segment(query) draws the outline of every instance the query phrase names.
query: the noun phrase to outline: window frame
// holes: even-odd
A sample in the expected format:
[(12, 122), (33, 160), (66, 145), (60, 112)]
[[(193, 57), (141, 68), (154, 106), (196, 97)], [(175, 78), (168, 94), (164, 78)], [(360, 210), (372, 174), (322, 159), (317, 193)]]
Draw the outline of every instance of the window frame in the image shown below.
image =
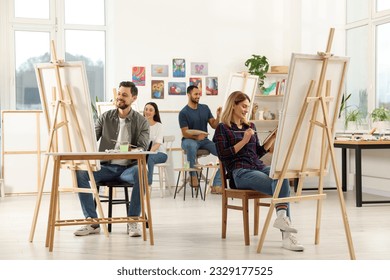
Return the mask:
[[(4, 27), (8, 29), (4, 31), (7, 44), (3, 47), (9, 55), (4, 57), (6, 65), (9, 65), (8, 70), (3, 79), (4, 87), (4, 91), (10, 94), (2, 94), (0, 104), (2, 109), (7, 109), (16, 110), (16, 77), (15, 44), (15, 31), (26, 31), (49, 32), (50, 39), (49, 44), (53, 40), (55, 43), (57, 58), (62, 60), (65, 56), (65, 30), (72, 30), (95, 31), (104, 31), (105, 50), (104, 57), (104, 85), (106, 84), (107, 76), (107, 31), (108, 29), (106, 25), (107, 21), (107, 8), (106, 0), (104, 0), (105, 16), (104, 21), (104, 25), (90, 25), (64, 24), (65, 20), (65, 0), (50, 0), (49, 19), (16, 18), (14, 11), (14, 0), (10, 0), (5, 3), (7, 6), (6, 11), (1, 12), (1, 14), (6, 16)], [(106, 89), (104, 86), (104, 94), (106, 97)]]

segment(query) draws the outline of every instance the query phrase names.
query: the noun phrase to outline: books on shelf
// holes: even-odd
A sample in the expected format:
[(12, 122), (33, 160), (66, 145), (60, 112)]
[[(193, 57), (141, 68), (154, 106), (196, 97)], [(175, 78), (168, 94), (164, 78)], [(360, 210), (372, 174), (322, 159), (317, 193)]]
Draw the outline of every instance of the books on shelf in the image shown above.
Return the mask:
[(265, 95), (283, 95), (285, 90), (286, 84), (286, 79), (280, 79), (282, 80), (275, 81), (269, 84), (262, 92)]

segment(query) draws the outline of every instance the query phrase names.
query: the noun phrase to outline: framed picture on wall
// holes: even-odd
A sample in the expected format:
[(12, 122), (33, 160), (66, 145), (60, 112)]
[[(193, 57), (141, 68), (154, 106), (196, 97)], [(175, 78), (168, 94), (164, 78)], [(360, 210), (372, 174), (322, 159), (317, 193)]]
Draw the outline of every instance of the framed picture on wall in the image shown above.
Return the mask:
[(202, 96), (202, 78), (198, 77), (192, 77), (190, 78), (189, 79), (189, 85), (197, 86), (200, 92), (200, 96)]
[(168, 94), (171, 95), (186, 95), (186, 83), (184, 82), (168, 82)]
[(218, 95), (218, 78), (216, 77), (206, 77), (206, 84), (205, 82), (206, 88), (206, 95)]
[(132, 68), (132, 82), (137, 86), (145, 86), (145, 67), (136, 66)]
[(185, 59), (178, 58), (174, 58), (172, 62), (173, 70), (172, 68), (173, 73), (173, 77), (182, 77), (182, 78), (186, 76), (186, 70)]
[(164, 99), (164, 81), (162, 80), (152, 80), (151, 83), (151, 98), (154, 99)]
[(208, 75), (208, 63), (202, 62), (192, 62), (191, 65), (191, 75), (204, 75), (202, 76)]
[(156, 65), (151, 65), (151, 76), (154, 77), (168, 77), (168, 65), (158, 65), (154, 64)]

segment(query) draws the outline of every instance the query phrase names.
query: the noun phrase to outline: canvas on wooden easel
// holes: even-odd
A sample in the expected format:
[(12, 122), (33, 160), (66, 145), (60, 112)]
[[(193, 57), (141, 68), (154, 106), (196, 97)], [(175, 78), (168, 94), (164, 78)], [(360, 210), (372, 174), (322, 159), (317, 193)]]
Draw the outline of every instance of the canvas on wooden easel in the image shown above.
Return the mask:
[[(54, 41), (51, 42), (52, 62), (35, 65), (35, 69), (42, 107), (49, 133), (49, 137), (46, 152), (63, 153), (92, 152), (97, 152), (97, 142), (92, 114), (92, 108), (85, 68), (83, 62), (72, 62), (68, 63), (57, 59)], [(92, 171), (100, 170), (100, 161), (96, 160), (72, 160), (70, 161), (62, 161), (59, 167), (71, 169), (72, 173), (72, 180), (73, 184), (72, 188), (66, 188), (67, 191), (76, 191), (80, 192), (93, 193), (94, 195), (99, 216), (103, 218), (103, 212)], [(42, 197), (43, 187), (44, 186), (48, 168), (49, 156), (46, 155), (43, 169), (43, 173), (40, 187), (39, 187), (29, 239), (32, 243), (34, 236)], [(91, 179), (91, 189), (78, 189), (75, 172), (77, 170), (87, 170)], [(107, 226), (104, 224), (103, 229), (106, 236), (108, 236)], [(49, 229), (49, 224), (46, 243), (48, 243)]]
[[(320, 52), (316, 55), (307, 55), (293, 54), (292, 56), (283, 107), (279, 121), (275, 150), (271, 166), (270, 177), (278, 180), (257, 249), (258, 254), (261, 251), (274, 209), (276, 204), (304, 200), (317, 200), (317, 209), (315, 231), (315, 244), (319, 244), (319, 238), (323, 199), (327, 198), (323, 191), (323, 184), (329, 159), (329, 157), (331, 161), (341, 208), (341, 217), (343, 221), (349, 252), (351, 259), (355, 259), (355, 255), (346, 209), (336, 162), (333, 144), (334, 140), (334, 126), (337, 118), (349, 61), (348, 57), (335, 57), (330, 52), (334, 31), (333, 27), (330, 32), (326, 52)], [(278, 198), (283, 180), (288, 178), (299, 178), (297, 196)], [(309, 176), (319, 177), (318, 194), (300, 195), (304, 178)]]
[[(48, 127), (65, 122), (66, 122), (67, 129), (56, 129), (58, 142), (56, 144), (55, 151), (60, 152), (97, 152), (97, 143), (92, 113), (91, 100), (87, 80), (85, 68), (83, 62), (80, 61), (76, 62), (62, 62), (60, 67), (58, 67), (59, 77), (56, 77), (56, 68), (54, 68), (52, 63), (36, 64), (36, 73), (39, 87), (43, 110), (46, 118)], [(56, 110), (55, 105), (57, 101), (67, 104)], [(99, 160), (91, 163), (97, 169), (99, 169)], [(86, 170), (81, 161), (77, 168)], [(78, 135), (78, 125), (83, 135)], [(61, 81), (60, 85), (57, 81)], [(61, 87), (60, 91), (57, 87)]]

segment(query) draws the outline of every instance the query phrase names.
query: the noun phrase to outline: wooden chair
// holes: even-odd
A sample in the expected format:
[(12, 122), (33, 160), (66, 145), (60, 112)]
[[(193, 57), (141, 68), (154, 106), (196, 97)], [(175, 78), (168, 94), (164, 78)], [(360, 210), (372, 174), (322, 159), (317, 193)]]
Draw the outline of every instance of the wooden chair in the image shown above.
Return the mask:
[[(253, 190), (232, 189), (228, 187), (226, 175), (224, 167), (221, 161), (220, 163), (220, 168), (222, 187), (223, 192), (222, 195), (222, 238), (226, 240), (227, 224), (227, 217), (228, 209), (239, 210), (243, 212), (243, 219), (244, 233), (245, 245), (248, 246), (250, 245), (249, 229), (249, 200), (252, 199), (254, 200), (254, 235), (258, 235), (260, 209), (260, 206), (265, 206), (269, 207), (271, 203), (265, 203), (260, 201), (260, 199), (268, 198), (272, 198), (272, 196)], [(229, 199), (241, 199), (241, 206), (232, 204), (229, 204)]]
[(175, 137), (174, 135), (170, 135), (168, 136), (164, 136), (163, 139), (164, 144), (167, 151), (167, 159), (165, 163), (154, 164), (156, 169), (157, 167), (158, 173), (153, 173), (158, 175), (159, 180), (159, 184), (161, 193), (161, 197), (164, 197), (165, 191), (166, 188), (171, 193), (169, 176), (168, 173), (168, 168), (174, 168), (171, 166), (172, 160), (172, 150), (173, 142), (175, 141)]

